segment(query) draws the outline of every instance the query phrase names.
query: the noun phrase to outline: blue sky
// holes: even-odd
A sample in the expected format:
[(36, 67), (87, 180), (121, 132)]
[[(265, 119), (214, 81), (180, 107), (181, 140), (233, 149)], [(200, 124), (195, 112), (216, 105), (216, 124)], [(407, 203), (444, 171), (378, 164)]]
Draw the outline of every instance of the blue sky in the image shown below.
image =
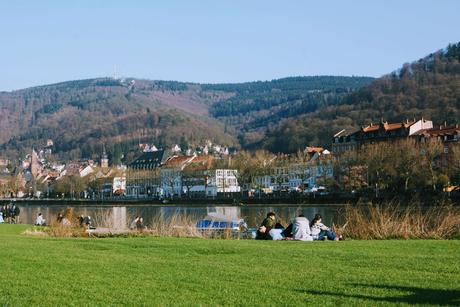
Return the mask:
[(62, 81), (114, 75), (115, 67), (118, 75), (142, 78), (202, 82), (235, 82), (271, 79), (296, 75), (355, 75), (380, 76), (396, 69), (405, 62), (415, 60), (452, 42), (460, 41), (459, 21), (460, 1), (395, 1), (249, 1), (125, 1), (60, 1), (12, 1), (0, 0), (0, 90), (9, 90)]

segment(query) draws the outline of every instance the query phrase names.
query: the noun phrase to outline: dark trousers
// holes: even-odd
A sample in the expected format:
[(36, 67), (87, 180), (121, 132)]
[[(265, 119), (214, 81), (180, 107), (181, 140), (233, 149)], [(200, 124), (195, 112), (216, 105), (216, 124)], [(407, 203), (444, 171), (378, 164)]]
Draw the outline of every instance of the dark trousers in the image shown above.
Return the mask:
[(318, 240), (322, 240), (326, 237), (329, 240), (335, 240), (336, 236), (337, 237), (335, 233), (333, 231), (327, 230), (321, 230), (318, 236)]

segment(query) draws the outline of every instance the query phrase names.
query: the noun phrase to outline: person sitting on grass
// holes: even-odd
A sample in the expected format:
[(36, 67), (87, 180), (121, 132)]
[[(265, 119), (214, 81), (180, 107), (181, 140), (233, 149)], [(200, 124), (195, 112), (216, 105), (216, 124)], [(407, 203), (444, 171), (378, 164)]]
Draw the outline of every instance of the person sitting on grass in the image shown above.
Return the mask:
[(316, 214), (310, 225), (311, 233), (313, 240), (323, 240), (327, 239), (330, 240), (339, 241), (340, 237), (335, 234), (329, 227), (325, 226), (322, 222), (322, 218), (320, 214)]
[(91, 226), (91, 218), (90, 216), (86, 216), (80, 215), (78, 219), (80, 226), (81, 227), (89, 229)]
[(42, 213), (38, 213), (35, 224), (37, 226), (46, 226), (46, 222), (42, 215)]
[(292, 224), (292, 236), (293, 240), (306, 241), (313, 241), (313, 237), (311, 236), (311, 232), (309, 222), (307, 218), (302, 214), (299, 214), (299, 216), (295, 218)]
[(274, 212), (269, 212), (266, 217), (261, 224), (256, 233), (256, 240), (271, 240), (273, 239), (271, 235), (269, 233), (272, 228), (276, 225), (276, 216)]
[(144, 218), (140, 217), (137, 219), (136, 226), (137, 230), (139, 231), (143, 231), (145, 228), (143, 221), (143, 219)]
[(78, 222), (81, 228), (82, 227), (85, 225), (83, 224), (84, 216), (82, 215), (81, 214), (78, 218)]
[(85, 216), (83, 220), (83, 226), (89, 229), (93, 226), (91, 226), (92, 221), (90, 216)]
[(63, 226), (71, 226), (71, 223), (69, 219), (61, 213), (59, 213), (57, 217), (57, 222)]
[(140, 217), (138, 216), (137, 215), (133, 221), (132, 221), (130, 225), (130, 229), (132, 230), (136, 229), (138, 221), (139, 221)]

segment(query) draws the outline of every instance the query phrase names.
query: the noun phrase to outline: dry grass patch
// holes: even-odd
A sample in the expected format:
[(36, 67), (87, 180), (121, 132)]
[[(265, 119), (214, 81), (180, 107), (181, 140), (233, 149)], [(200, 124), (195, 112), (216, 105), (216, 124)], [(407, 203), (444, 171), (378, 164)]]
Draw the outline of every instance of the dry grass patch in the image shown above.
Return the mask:
[(412, 204), (408, 206), (403, 206), (398, 203), (388, 203), (379, 205), (373, 204), (358, 206), (353, 206), (349, 205), (345, 208), (344, 215), (344, 223), (334, 227), (338, 232), (350, 238), (361, 239), (447, 239), (460, 237), (460, 208), (456, 207), (451, 204), (444, 204), (427, 208), (422, 207), (418, 204)]

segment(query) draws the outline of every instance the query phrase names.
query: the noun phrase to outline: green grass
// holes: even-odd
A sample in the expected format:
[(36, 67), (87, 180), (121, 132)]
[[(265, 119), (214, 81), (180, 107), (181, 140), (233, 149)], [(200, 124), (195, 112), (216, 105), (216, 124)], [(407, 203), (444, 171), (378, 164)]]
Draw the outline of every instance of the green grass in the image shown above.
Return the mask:
[(460, 305), (460, 240), (412, 240), (321, 242), (292, 242), (217, 240), (148, 237), (89, 239), (32, 237), (19, 234), (26, 228), (21, 225), (0, 225), (0, 305), (18, 306), (45, 305), (285, 305), (366, 305), (370, 306), (394, 304)]

